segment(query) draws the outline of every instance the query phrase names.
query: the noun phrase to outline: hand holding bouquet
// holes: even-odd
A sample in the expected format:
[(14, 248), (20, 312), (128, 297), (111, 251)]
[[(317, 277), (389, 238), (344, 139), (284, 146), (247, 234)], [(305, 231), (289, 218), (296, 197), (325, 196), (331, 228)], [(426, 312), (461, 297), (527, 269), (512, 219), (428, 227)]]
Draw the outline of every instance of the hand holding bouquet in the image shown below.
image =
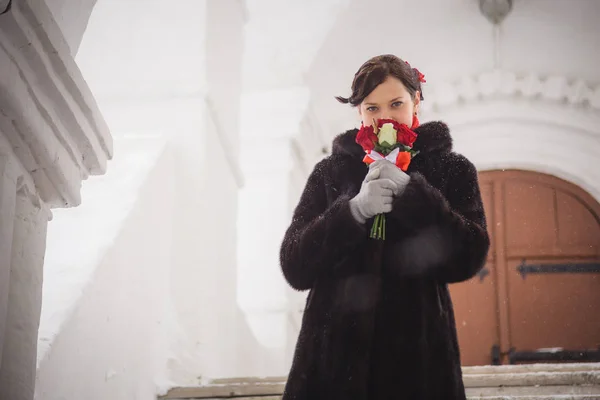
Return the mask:
[[(357, 135), (356, 142), (365, 150), (366, 154), (363, 160), (367, 165), (379, 160), (386, 160), (395, 165), (403, 171), (407, 170), (412, 158), (418, 154), (418, 151), (413, 150), (413, 145), (418, 135), (405, 125), (390, 119), (380, 119), (378, 120), (373, 120), (373, 126), (362, 126)], [(370, 238), (385, 240), (385, 214), (379, 214), (375, 218), (370, 234)]]

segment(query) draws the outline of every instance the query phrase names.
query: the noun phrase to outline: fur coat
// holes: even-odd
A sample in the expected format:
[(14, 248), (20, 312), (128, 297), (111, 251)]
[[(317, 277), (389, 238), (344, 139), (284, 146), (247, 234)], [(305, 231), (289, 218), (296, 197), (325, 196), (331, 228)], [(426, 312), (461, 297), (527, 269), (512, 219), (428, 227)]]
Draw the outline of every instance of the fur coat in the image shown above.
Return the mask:
[(395, 199), (392, 212), (387, 215), (387, 235), (385, 241), (369, 239), (372, 219), (362, 226), (350, 215), (349, 202), (358, 192), (369, 168), (361, 161), (365, 153), (355, 141), (357, 129), (341, 134), (334, 140), (332, 155), (319, 162), (312, 171), (281, 246), (280, 259), (283, 274), (290, 286), (299, 291), (309, 290), (300, 333), (283, 400), (386, 400), (390, 399), (443, 400), (465, 399), (453, 309), (447, 285), (470, 279), (484, 266), (489, 246), (485, 217), (475, 168), (466, 158), (452, 151), (452, 140), (447, 126), (440, 122), (429, 122), (416, 129), (418, 137), (414, 147), (421, 152), (413, 159), (407, 172), (411, 178), (403, 194)]

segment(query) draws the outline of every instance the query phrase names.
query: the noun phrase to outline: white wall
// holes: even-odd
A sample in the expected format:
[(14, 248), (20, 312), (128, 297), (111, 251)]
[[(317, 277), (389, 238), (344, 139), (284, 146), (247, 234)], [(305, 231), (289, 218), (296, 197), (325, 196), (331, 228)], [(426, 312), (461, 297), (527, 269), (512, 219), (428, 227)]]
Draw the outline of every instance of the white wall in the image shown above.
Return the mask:
[(589, 167), (596, 164), (600, 158), (600, 112), (594, 109), (571, 106), (562, 102), (525, 101), (514, 99), (510, 101), (501, 100), (481, 102), (467, 106), (451, 109), (435, 114), (449, 123), (453, 131), (453, 136), (456, 150), (469, 157), (479, 170), (520, 169), (544, 173), (555, 176), (575, 184), (600, 201), (600, 173), (598, 169)]
[[(39, 399), (58, 399), (69, 394), (98, 399), (139, 397), (149, 399), (173, 386), (197, 384), (207, 378), (267, 374), (274, 371), (273, 363), (278, 357), (256, 341), (237, 305), (235, 258), (238, 183), (223, 152), (216, 127), (203, 103), (186, 102), (177, 104), (176, 109), (186, 115), (196, 110), (187, 128), (172, 132), (164, 151), (165, 138), (130, 136), (115, 140), (116, 158), (109, 173), (82, 191), (99, 198), (86, 200), (76, 214), (56, 215), (46, 271), (45, 306), (42, 315), (37, 393)], [(81, 247), (80, 251), (70, 250), (70, 246)]]
[[(40, 341), (46, 352), (40, 352), (40, 391), (49, 397), (81, 389), (86, 383), (99, 386), (107, 396), (118, 387), (129, 393), (150, 393), (150, 375), (159, 387), (165, 389), (172, 385), (197, 384), (202, 378), (232, 376), (270, 370), (270, 355), (255, 340), (238, 308), (236, 300), (236, 249), (237, 193), (243, 181), (237, 161), (240, 80), (241, 66), (243, 14), (239, 0), (215, 1), (180, 0), (169, 4), (169, 12), (165, 13), (164, 2), (155, 0), (143, 3), (100, 0), (96, 6), (76, 60), (90, 85), (118, 143), (125, 141), (133, 143), (129, 148), (116, 146), (112, 175), (109, 171), (103, 191), (96, 190), (95, 207), (82, 208), (78, 221), (57, 215), (54, 222), (57, 229), (50, 235), (55, 253), (47, 261), (48, 278)], [(146, 137), (155, 137), (169, 144), (173, 161), (133, 177), (130, 163), (145, 163), (152, 159), (152, 151), (141, 144)], [(146, 284), (132, 293), (131, 305), (124, 296), (107, 303), (103, 295), (113, 290), (128, 291), (127, 281), (136, 282), (138, 275), (146, 273), (146, 262), (155, 267), (155, 273), (142, 279)], [(95, 320), (98, 314), (118, 319), (145, 308), (144, 299), (150, 297), (154, 303), (153, 310), (130, 319), (135, 323), (123, 334), (122, 326)], [(80, 251), (69, 247), (68, 233), (77, 232), (78, 223), (84, 225)], [(166, 311), (166, 344), (156, 342), (161, 329), (151, 322)], [(89, 363), (89, 374), (77, 361), (84, 346)], [(62, 363), (72, 363), (71, 376), (54, 371)], [(134, 337), (143, 339), (138, 346), (122, 346), (120, 334), (126, 342)], [(129, 231), (159, 236), (141, 240), (136, 235), (116, 234)], [(109, 372), (105, 387), (98, 383), (99, 371)], [(121, 349), (120, 356), (105, 354), (110, 345)], [(152, 375), (149, 366), (163, 354), (162, 365), (155, 368)], [(134, 362), (142, 350), (150, 352), (143, 363)], [(106, 347), (88, 347), (85, 342), (100, 342)], [(148, 225), (154, 219), (163, 222), (157, 229)], [(142, 181), (148, 182), (144, 193), (136, 185)], [(134, 208), (127, 202), (132, 196), (137, 199)], [(138, 380), (139, 387), (124, 380)], [(169, 279), (159, 279), (166, 270)]]
[(120, 229), (139, 201), (140, 192), (148, 175), (154, 168), (155, 163), (165, 145), (165, 139), (158, 136), (119, 138), (114, 143), (119, 156), (111, 162), (111, 166), (106, 175), (84, 183), (82, 193), (85, 204), (75, 208), (54, 210), (54, 217), (48, 226), (48, 234), (44, 268), (43, 300), (39, 334), (38, 353), (38, 366), (46, 356), (56, 337), (60, 334), (64, 324), (68, 322), (81, 297), (85, 295), (87, 288), (94, 280), (96, 268), (100, 265), (105, 255), (117, 242)]
[[(268, 370), (258, 369), (252, 374), (287, 375), (291, 361), (290, 347), (294, 347), (298, 330), (289, 314), (290, 289), (282, 275), (279, 260), (279, 251), (282, 239), (289, 222), (289, 207), (293, 173), (297, 166), (298, 147), (294, 146), (293, 139), (300, 129), (300, 123), (308, 102), (309, 94), (305, 87), (295, 87), (282, 90), (244, 93), (242, 104), (242, 121), (240, 161), (246, 182), (239, 195), (239, 217), (237, 222), (238, 244), (237, 270), (238, 274), (238, 301), (251, 330), (259, 343), (273, 355)], [(303, 168), (300, 173), (309, 174)]]
[(60, 28), (64, 36), (71, 53), (73, 56), (77, 53), (89, 19), (97, 0), (45, 0), (46, 3), (52, 14), (54, 19)]
[(114, 245), (101, 257), (74, 308), (63, 323), (39, 364), (37, 376), (36, 398), (46, 400), (72, 399), (123, 400), (155, 398), (157, 373), (163, 369), (168, 347), (166, 336), (168, 329), (169, 258), (171, 253), (171, 227), (174, 195), (170, 185), (173, 168), (172, 152), (162, 150), (159, 158), (141, 187), (131, 213), (124, 220), (114, 239)]
[(550, 75), (566, 76), (569, 80), (580, 79), (595, 82), (600, 81), (600, 70), (596, 67), (600, 62), (597, 39), (600, 35), (600, 26), (597, 22), (600, 14), (600, 1), (574, 0), (567, 2), (560, 0), (528, 0), (514, 2), (513, 12), (507, 17), (502, 27), (500, 36), (500, 67), (522, 73), (535, 72), (545, 76)]
[(235, 319), (236, 313), (235, 288), (235, 228), (237, 200), (237, 184), (218, 137), (223, 133), (218, 130), (206, 109), (191, 104), (199, 121), (194, 123), (191, 119), (188, 128), (180, 131), (174, 140), (174, 146), (177, 153), (175, 175), (171, 178), (175, 184), (175, 199), (172, 231), (173, 245), (171, 257), (171, 271), (172, 277), (171, 292), (178, 319), (186, 333), (192, 339), (191, 346), (181, 353), (192, 360), (189, 364), (181, 360), (172, 366), (174, 376), (178, 382), (197, 383), (197, 376), (226, 376), (232, 373), (235, 366)]

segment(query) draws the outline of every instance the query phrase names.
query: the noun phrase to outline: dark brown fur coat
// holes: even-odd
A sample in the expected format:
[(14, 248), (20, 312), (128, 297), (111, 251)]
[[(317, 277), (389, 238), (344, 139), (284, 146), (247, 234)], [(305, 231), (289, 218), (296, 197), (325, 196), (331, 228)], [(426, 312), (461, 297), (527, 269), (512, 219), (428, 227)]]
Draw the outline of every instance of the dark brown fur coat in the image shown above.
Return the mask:
[(332, 155), (318, 163), (309, 178), (281, 247), (281, 267), (287, 282), (296, 290), (310, 290), (294, 358), (283, 400), (385, 400), (389, 399), (442, 400), (465, 399), (453, 310), (447, 284), (466, 280), (474, 276), (484, 264), (490, 246), (475, 167), (466, 158), (452, 151), (452, 140), (447, 126), (440, 122), (429, 122), (416, 129), (419, 136), (414, 147), (421, 152), (413, 160), (408, 171), (411, 179), (404, 193), (394, 201), (392, 212), (387, 215), (387, 236), (385, 242), (368, 239), (372, 219), (362, 226), (354, 220), (349, 209), (349, 200), (357, 194), (369, 168), (361, 162), (365, 152), (355, 143), (356, 129), (337, 136), (334, 142)]

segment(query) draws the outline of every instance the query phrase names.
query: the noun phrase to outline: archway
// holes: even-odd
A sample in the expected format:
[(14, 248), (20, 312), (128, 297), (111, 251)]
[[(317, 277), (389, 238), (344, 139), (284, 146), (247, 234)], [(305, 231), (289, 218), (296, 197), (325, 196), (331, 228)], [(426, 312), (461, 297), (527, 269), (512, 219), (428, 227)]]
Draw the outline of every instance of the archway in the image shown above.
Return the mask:
[(591, 316), (600, 314), (600, 204), (588, 193), (576, 185), (547, 174), (518, 170), (480, 172), (480, 182), (491, 240), (491, 247), (486, 266), (477, 277), (467, 282), (451, 286), (462, 356), (464, 365), (479, 365), (499, 363), (578, 361), (594, 360), (599, 357), (600, 320)]

